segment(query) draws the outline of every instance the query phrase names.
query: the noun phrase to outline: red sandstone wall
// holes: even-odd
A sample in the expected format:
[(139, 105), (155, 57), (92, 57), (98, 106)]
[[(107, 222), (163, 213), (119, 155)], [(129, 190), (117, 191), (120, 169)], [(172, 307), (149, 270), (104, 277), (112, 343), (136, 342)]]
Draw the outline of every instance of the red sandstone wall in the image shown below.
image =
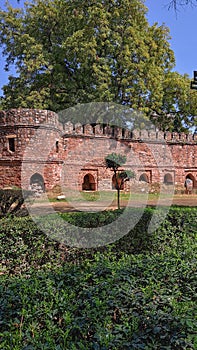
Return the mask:
[[(112, 172), (105, 168), (104, 157), (113, 152), (127, 155), (127, 162), (124, 168), (135, 170), (137, 181), (142, 174), (147, 174), (149, 182), (163, 183), (165, 174), (170, 174), (175, 184), (183, 186), (186, 175), (191, 174), (194, 178), (197, 188), (197, 136), (173, 133), (150, 132), (144, 131), (131, 131), (99, 125), (94, 126), (78, 124), (74, 126), (70, 122), (63, 126), (59, 123), (57, 114), (48, 111), (32, 110), (13, 110), (6, 112), (0, 111), (0, 187), (11, 186), (22, 186), (28, 188), (31, 176), (36, 172), (43, 176), (45, 186), (47, 190), (59, 184), (64, 187), (81, 190), (84, 177), (87, 173), (94, 177), (96, 189), (111, 189)], [(15, 149), (13, 153), (9, 148), (9, 137), (15, 138)]]
[(170, 174), (174, 183), (184, 186), (185, 176), (190, 173), (196, 178), (197, 172), (197, 161), (195, 156), (197, 151), (197, 144), (185, 144), (163, 143), (156, 141), (151, 143), (135, 141), (115, 140), (102, 137), (74, 136), (69, 135), (65, 137), (65, 143), (68, 147), (64, 157), (65, 163), (64, 167), (65, 177), (64, 183), (66, 187), (70, 187), (77, 189), (81, 189), (84, 177), (87, 173), (91, 174), (95, 177), (95, 181), (99, 189), (107, 189), (111, 188), (111, 180), (112, 174), (105, 168), (104, 159), (106, 155), (113, 152), (125, 154), (128, 158), (124, 168), (135, 170), (137, 180), (141, 174), (146, 173), (150, 182), (163, 183), (165, 174)]
[(0, 188), (10, 187), (17, 186), (15, 187), (20, 187), (21, 185), (21, 162), (19, 162), (13, 161), (15, 162), (0, 161)]

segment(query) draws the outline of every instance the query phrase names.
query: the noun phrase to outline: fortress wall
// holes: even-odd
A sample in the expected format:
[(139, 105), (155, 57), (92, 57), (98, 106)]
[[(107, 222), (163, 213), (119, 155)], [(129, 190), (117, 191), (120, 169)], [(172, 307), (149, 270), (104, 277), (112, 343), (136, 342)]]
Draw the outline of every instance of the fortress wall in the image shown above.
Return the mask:
[(16, 162), (18, 161), (11, 162), (13, 161), (1, 161), (0, 159), (0, 188), (13, 187), (13, 186), (20, 187), (21, 187), (21, 163), (20, 161)]
[[(21, 186), (21, 165), (23, 177), (22, 182), (28, 187), (31, 176), (35, 173), (39, 173), (43, 176), (46, 189), (50, 189), (59, 184), (74, 188), (81, 189), (84, 177), (88, 173), (95, 178), (95, 185), (97, 189), (111, 189), (111, 182), (112, 172), (105, 167), (104, 157), (113, 152), (124, 154), (128, 158), (124, 168), (135, 170), (137, 181), (142, 174), (146, 174), (150, 182), (163, 183), (165, 174), (170, 174), (175, 183), (183, 185), (186, 174), (192, 174), (197, 180), (197, 135), (192, 135), (151, 131), (127, 130), (107, 125), (82, 125), (78, 123), (74, 125), (70, 122), (63, 125), (59, 123), (57, 114), (50, 111), (24, 109), (0, 111), (0, 188), (9, 185)], [(14, 138), (14, 147), (12, 143)]]
[[(103, 188), (109, 188), (109, 183), (110, 173), (106, 170), (104, 160), (107, 155), (113, 152), (124, 154), (127, 158), (127, 162), (124, 167), (135, 171), (137, 179), (145, 172), (148, 176), (150, 182), (163, 183), (165, 174), (170, 174), (174, 183), (178, 183), (183, 186), (187, 174), (192, 173), (195, 177), (197, 174), (197, 159), (195, 155), (197, 154), (197, 144), (194, 144), (194, 140), (188, 144), (161, 142), (157, 141), (153, 142), (140, 142), (137, 140), (127, 140), (123, 139), (119, 140), (101, 137), (95, 138), (87, 135), (64, 135), (64, 140), (67, 150), (64, 155), (66, 174), (65, 184), (69, 187), (72, 183), (72, 187), (77, 187), (81, 189), (82, 179), (85, 174), (93, 171), (97, 171), (97, 176), (98, 187)], [(77, 180), (78, 185), (75, 184)]]
[[(111, 179), (113, 175), (113, 171), (106, 169), (105, 162), (105, 157), (112, 152), (123, 154), (127, 156), (127, 161), (123, 168), (133, 170), (139, 175), (147, 170), (152, 170), (151, 180), (159, 182), (160, 178), (157, 163), (152, 153), (152, 150), (148, 148), (146, 144), (135, 142), (134, 143), (130, 142), (127, 143), (107, 138), (99, 138), (95, 140), (94, 138), (74, 137), (69, 137), (64, 140), (67, 144), (67, 151), (65, 154), (64, 162), (65, 162), (64, 168), (65, 172), (65, 186), (69, 188), (70, 187), (77, 189), (81, 189), (83, 178), (87, 173), (92, 174), (95, 178), (98, 189), (111, 189)], [(159, 158), (159, 162), (161, 163), (161, 158)]]

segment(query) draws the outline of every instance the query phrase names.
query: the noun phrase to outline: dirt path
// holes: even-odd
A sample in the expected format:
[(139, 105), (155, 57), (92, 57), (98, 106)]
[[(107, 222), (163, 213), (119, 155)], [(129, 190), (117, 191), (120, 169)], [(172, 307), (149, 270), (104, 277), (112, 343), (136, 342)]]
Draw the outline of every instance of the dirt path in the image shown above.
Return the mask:
[[(54, 211), (59, 212), (75, 212), (79, 211), (94, 212), (106, 210), (113, 210), (117, 208), (116, 201), (115, 199), (112, 203), (110, 203), (103, 201), (88, 201), (80, 203), (75, 204), (61, 201), (57, 202), (40, 203), (36, 203), (32, 206), (33, 214), (39, 214), (43, 215)], [(175, 195), (172, 200), (170, 198), (166, 198), (158, 199), (158, 198), (146, 200), (144, 199), (131, 199), (129, 205), (126, 200), (121, 200), (121, 207), (128, 207), (126, 206), (135, 207), (156, 206), (169, 206), (173, 205), (182, 206), (186, 206), (197, 207), (197, 195)]]

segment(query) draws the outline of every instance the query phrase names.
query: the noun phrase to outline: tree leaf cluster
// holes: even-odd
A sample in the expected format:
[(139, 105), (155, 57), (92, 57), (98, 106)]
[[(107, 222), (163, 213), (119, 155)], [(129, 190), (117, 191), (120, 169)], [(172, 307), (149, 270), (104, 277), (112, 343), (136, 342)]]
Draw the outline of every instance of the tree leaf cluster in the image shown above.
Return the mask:
[(174, 54), (170, 46), (169, 30), (166, 26), (150, 25), (146, 17), (147, 9), (142, 1), (138, 0), (111, 1), (107, 0), (89, 1), (74, 0), (70, 1), (50, 0), (44, 1), (34, 0), (26, 2), (24, 8), (14, 8), (8, 5), (6, 10), (0, 10), (1, 25), (0, 30), (0, 41), (6, 61), (5, 69), (9, 70), (13, 65), (16, 69), (16, 76), (10, 76), (8, 84), (4, 86), (4, 97), (1, 108), (37, 108), (61, 111), (78, 104), (86, 104), (92, 102), (113, 102), (125, 106), (131, 110), (141, 111), (155, 123), (161, 130), (168, 130), (183, 131), (194, 125), (194, 117), (196, 113), (196, 96), (189, 91), (189, 78), (172, 72), (175, 62)]
[(106, 164), (106, 168), (114, 169), (113, 170), (114, 172), (118, 170), (119, 166), (120, 168), (124, 163), (125, 165), (126, 160), (126, 156), (121, 154), (114, 153), (110, 153), (112, 154), (107, 155), (105, 159)]

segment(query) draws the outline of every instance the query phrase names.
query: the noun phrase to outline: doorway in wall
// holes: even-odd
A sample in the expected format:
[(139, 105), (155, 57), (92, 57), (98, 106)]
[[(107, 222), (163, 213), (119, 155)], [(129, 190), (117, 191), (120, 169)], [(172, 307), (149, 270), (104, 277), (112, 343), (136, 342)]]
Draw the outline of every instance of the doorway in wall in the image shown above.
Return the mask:
[(95, 191), (96, 189), (96, 184), (94, 176), (91, 174), (89, 173), (84, 176), (82, 186), (82, 190), (91, 191)]
[(164, 176), (164, 184), (168, 185), (172, 185), (173, 183), (173, 178), (171, 174), (170, 173), (166, 173)]
[(44, 180), (41, 174), (37, 173), (36, 173), (32, 175), (30, 179), (30, 187), (32, 191), (35, 195), (35, 196), (39, 196), (46, 191), (45, 190)]

